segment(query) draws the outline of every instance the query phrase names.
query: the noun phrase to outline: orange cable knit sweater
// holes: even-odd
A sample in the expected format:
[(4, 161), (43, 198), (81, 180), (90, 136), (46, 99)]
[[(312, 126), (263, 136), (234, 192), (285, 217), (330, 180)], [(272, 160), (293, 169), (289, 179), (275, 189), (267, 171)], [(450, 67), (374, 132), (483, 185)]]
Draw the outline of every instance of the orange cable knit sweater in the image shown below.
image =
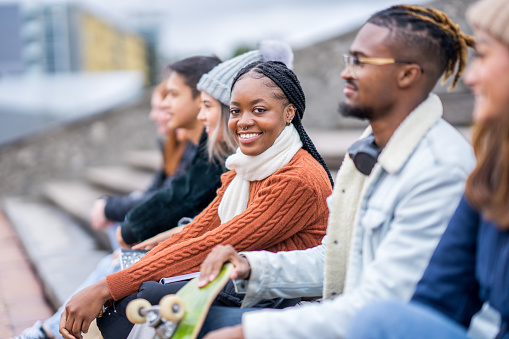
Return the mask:
[(217, 196), (208, 207), (180, 232), (160, 244), (148, 253), (137, 263), (129, 268), (107, 276), (107, 283), (114, 299), (118, 300), (138, 291), (142, 282), (151, 280), (157, 281), (164, 277), (170, 277), (199, 271), (200, 265), (212, 248), (220, 244), (230, 244), (238, 251), (266, 250), (275, 252), (310, 248), (318, 245), (325, 234), (328, 220), (328, 211), (326, 199), (332, 192), (331, 185), (323, 168), (306, 150), (300, 149), (289, 163), (264, 180), (254, 181), (250, 184), (248, 205), (246, 210), (229, 221), (221, 225), (217, 210), (226, 188), (235, 176), (235, 171), (230, 171), (222, 175), (223, 186), (218, 190)]

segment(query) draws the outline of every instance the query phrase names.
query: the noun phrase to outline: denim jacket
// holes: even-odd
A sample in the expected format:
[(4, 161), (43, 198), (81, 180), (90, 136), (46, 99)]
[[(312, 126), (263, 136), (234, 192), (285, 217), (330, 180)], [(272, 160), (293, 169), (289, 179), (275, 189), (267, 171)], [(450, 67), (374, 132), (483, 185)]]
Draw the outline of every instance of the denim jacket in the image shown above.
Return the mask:
[[(429, 98), (410, 114), (395, 132), (381, 154), (371, 174), (360, 183), (357, 201), (346, 199), (342, 205), (334, 205), (334, 194), (341, 193), (352, 185), (351, 172), (356, 170), (350, 159), (346, 158), (339, 172), (333, 194), (328, 200), (331, 213), (327, 235), (320, 246), (308, 250), (276, 253), (260, 252), (244, 252), (252, 268), (249, 281), (238, 281), (238, 291), (247, 292), (243, 306), (248, 308), (258, 300), (279, 297), (291, 298), (301, 296), (306, 297), (322, 295), (324, 286), (328, 284), (330, 291), (323, 302), (281, 310), (266, 310), (244, 314), (242, 323), (246, 338), (342, 338), (347, 332), (350, 320), (357, 310), (373, 300), (392, 298), (403, 300), (410, 299), (449, 220), (460, 199), (466, 178), (474, 165), (474, 157), (470, 145), (455, 129), (442, 119), (442, 105), (437, 96), (431, 94)], [(353, 208), (355, 212), (352, 225), (341, 224), (331, 227), (332, 215)], [(346, 276), (343, 289), (337, 287), (342, 274), (335, 266), (345, 264)], [(329, 246), (342, 245), (342, 235), (347, 238), (344, 247), (337, 252)], [(369, 127), (363, 135), (372, 133)]]

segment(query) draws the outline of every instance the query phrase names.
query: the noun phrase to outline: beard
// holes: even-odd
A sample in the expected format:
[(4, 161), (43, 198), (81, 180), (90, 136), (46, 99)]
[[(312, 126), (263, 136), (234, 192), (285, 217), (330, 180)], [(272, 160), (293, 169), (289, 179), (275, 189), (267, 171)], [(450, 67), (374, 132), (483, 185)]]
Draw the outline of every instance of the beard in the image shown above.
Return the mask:
[(338, 110), (340, 114), (344, 117), (349, 117), (356, 118), (362, 120), (369, 120), (372, 116), (373, 118), (373, 111), (371, 108), (361, 107), (352, 107), (345, 103), (341, 103), (339, 106)]

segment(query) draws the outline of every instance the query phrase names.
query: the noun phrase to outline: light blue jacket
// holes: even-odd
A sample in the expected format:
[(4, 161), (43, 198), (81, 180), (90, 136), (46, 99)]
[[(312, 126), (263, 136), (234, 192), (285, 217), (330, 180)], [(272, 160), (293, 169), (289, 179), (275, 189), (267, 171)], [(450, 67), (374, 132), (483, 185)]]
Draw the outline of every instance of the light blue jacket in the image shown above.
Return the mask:
[[(464, 182), (474, 166), (474, 157), (470, 145), (454, 128), (442, 119), (442, 106), (438, 97), (432, 94), (429, 98), (410, 114), (397, 130), (381, 154), (372, 174), (361, 183), (359, 199), (337, 206), (331, 205), (334, 195), (345, 191), (352, 185), (347, 172), (354, 168), (349, 157), (342, 165), (329, 205), (332, 214), (355, 208), (355, 216), (353, 225), (340, 225), (332, 230), (330, 221), (327, 235), (320, 246), (308, 250), (276, 253), (264, 252), (244, 252), (252, 268), (250, 281), (238, 281), (239, 291), (247, 292), (244, 303), (245, 308), (262, 299), (278, 297), (321, 296), (325, 283), (334, 296), (336, 290), (339, 295), (323, 302), (282, 310), (257, 311), (244, 314), (242, 322), (245, 336), (251, 338), (341, 338), (347, 333), (349, 321), (356, 311), (371, 301), (390, 298), (404, 300), (410, 299), (448, 222), (458, 203), (464, 188)], [(342, 242), (332, 239), (340, 234), (351, 234), (351, 241), (346, 240), (345, 256), (331, 247), (340, 246)], [(342, 294), (339, 282), (341, 276), (330, 263), (335, 261), (339, 264), (347, 266)], [(330, 280), (325, 282), (324, 275)], [(372, 132), (368, 129), (365, 134)]]

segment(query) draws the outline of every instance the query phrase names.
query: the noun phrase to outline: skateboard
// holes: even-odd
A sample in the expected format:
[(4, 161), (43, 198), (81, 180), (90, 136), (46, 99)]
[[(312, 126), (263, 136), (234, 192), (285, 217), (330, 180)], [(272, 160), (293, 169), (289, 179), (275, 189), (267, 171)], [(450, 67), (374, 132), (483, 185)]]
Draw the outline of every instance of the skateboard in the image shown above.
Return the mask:
[(197, 285), (198, 278), (195, 278), (190, 281), (175, 294), (164, 296), (158, 305), (151, 305), (150, 302), (144, 299), (135, 299), (129, 303), (126, 310), (126, 314), (129, 321), (133, 323), (145, 323), (149, 326), (155, 328), (155, 338), (164, 339), (194, 339), (198, 336), (209, 309), (218, 294), (228, 281), (230, 272), (233, 267), (231, 263), (226, 263), (222, 268), (217, 278), (201, 289)]

